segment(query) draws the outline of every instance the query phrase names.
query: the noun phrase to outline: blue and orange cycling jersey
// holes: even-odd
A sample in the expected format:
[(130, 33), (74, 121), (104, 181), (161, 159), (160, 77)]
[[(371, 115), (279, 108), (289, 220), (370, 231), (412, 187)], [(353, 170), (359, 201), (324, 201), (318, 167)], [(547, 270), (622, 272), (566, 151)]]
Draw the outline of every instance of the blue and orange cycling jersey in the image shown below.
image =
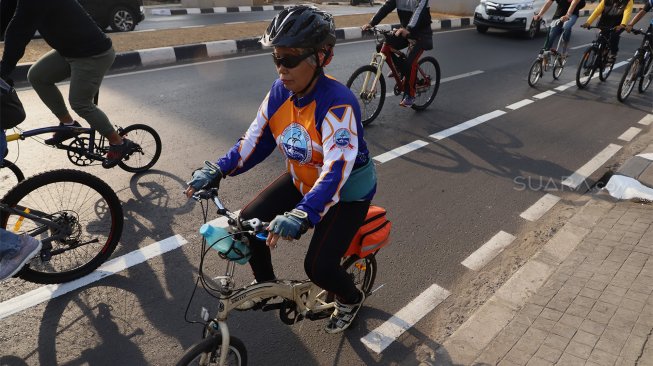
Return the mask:
[[(277, 147), (286, 158), (286, 168), (291, 175), (295, 186), (305, 196), (296, 207), (307, 212), (312, 225), (317, 224), (328, 209), (340, 200), (340, 191), (353, 169), (366, 166), (369, 162), (369, 154), (363, 136), (359, 105), (351, 91), (340, 83), (325, 75), (321, 75), (312, 91), (301, 98), (297, 98), (285, 88), (280, 80), (276, 80), (259, 108), (257, 115), (245, 134), (217, 163), (221, 170), (227, 175), (233, 176), (243, 173), (265, 159)], [(359, 199), (371, 200), (375, 192), (376, 185), (372, 184), (369, 193)]]

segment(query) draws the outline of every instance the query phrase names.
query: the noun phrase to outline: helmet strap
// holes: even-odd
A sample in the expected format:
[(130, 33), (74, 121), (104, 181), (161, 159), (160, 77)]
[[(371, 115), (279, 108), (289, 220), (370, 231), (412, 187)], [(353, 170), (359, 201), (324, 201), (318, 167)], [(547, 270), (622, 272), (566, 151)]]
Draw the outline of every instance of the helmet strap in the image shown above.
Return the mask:
[(314, 50), (315, 54), (315, 57), (317, 65), (317, 66), (311, 79), (309, 83), (300, 92), (296, 93), (295, 94), (295, 95), (299, 94), (303, 95), (315, 81), (320, 74), (322, 74), (323, 68), (325, 65), (329, 57), (331, 52), (330, 50), (326, 50), (323, 61), (320, 64), (319, 52), (318, 48)]

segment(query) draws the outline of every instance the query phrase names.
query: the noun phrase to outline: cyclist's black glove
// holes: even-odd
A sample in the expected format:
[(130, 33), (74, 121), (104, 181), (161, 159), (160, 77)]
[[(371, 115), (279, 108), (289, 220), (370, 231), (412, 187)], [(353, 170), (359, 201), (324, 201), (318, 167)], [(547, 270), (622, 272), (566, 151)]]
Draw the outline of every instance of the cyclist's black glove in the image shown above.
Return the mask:
[(197, 191), (204, 188), (219, 188), (219, 184), (222, 178), (223, 178), (223, 174), (218, 166), (208, 161), (205, 161), (205, 166), (201, 168), (194, 171), (192, 175), (192, 180), (186, 183)]
[(298, 239), (305, 233), (306, 233), (310, 226), (307, 213), (298, 209), (293, 209), (293, 210), (282, 215), (278, 215), (270, 222), (269, 231), (283, 238), (289, 238)]

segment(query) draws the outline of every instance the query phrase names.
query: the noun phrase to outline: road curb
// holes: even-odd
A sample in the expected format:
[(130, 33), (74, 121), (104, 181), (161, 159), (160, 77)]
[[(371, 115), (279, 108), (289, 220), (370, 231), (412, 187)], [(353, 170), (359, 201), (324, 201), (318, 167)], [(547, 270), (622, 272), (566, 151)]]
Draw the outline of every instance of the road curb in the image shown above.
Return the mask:
[(570, 219), (541, 249), (516, 272), (477, 310), (435, 351), (438, 355), (437, 359), (444, 359), (453, 364), (471, 365), (496, 336), (503, 330), (525, 304), (530, 297), (541, 287), (555, 270), (590, 232), (603, 215), (609, 211), (615, 204), (607, 194), (600, 193), (594, 197), (590, 197), (579, 212)]
[[(261, 51), (262, 47), (259, 42), (259, 37), (254, 37), (245, 39), (216, 41), (194, 44), (146, 49), (118, 53), (110, 71), (136, 69), (145, 67), (171, 65), (180, 62), (196, 61), (222, 58), (227, 56)], [(444, 30), (467, 27), (471, 26), (472, 18), (467, 17), (434, 20), (431, 26), (433, 30)], [(348, 27), (336, 29), (336, 38), (340, 40), (373, 39), (373, 36), (363, 33), (359, 27)], [(27, 72), (33, 63), (24, 63), (18, 65), (11, 77), (17, 82), (23, 82), (27, 80)], [(383, 24), (378, 27), (388, 29), (392, 27), (398, 27), (400, 24)]]
[(199, 8), (156, 8), (147, 10), (149, 15), (166, 16), (178, 15), (199, 14), (228, 13), (262, 11), (283, 10), (294, 5), (265, 5), (263, 6), (247, 6), (225, 7)]

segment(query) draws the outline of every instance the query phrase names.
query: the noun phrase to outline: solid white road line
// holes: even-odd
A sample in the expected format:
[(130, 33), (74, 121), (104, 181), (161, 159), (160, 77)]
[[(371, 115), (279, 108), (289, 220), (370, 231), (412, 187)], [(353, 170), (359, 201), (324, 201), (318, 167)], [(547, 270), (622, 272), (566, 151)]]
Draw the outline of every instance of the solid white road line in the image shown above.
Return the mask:
[(647, 114), (646, 116), (641, 119), (638, 123), (639, 124), (647, 126), (651, 124), (653, 121), (653, 114)]
[(179, 235), (176, 235), (163, 240), (149, 245), (145, 247), (109, 261), (100, 266), (97, 270), (88, 275), (77, 280), (62, 284), (52, 285), (47, 285), (11, 299), (0, 303), (0, 319), (4, 318), (28, 308), (57, 297), (124, 270), (128, 268), (175, 249), (187, 243), (185, 239)]
[(452, 127), (429, 136), (434, 139), (439, 140), (449, 137), (455, 134), (466, 130), (470, 128), (478, 125), (500, 116), (507, 113), (501, 110), (495, 110), (495, 111), (482, 115), (473, 119)]
[(534, 101), (530, 99), (524, 99), (524, 100), (514, 103), (510, 105), (506, 106), (507, 109), (516, 110), (524, 106), (525, 106), (535, 102)]
[(380, 353), (397, 339), (402, 334), (413, 326), (423, 317), (431, 311), (449, 296), (450, 292), (436, 284), (434, 284), (381, 325), (361, 339), (362, 343), (374, 352)]
[(494, 258), (514, 240), (515, 236), (503, 231), (501, 231), (492, 238), (464, 260), (461, 264), (466, 267), (472, 270), (477, 271), (482, 268)]
[(569, 177), (563, 180), (562, 184), (573, 189), (577, 188), (584, 180), (611, 158), (614, 154), (620, 150), (622, 146), (611, 144), (603, 150)]
[(533, 98), (538, 99), (543, 99), (552, 95), (556, 94), (556, 92), (552, 90), (549, 90), (533, 96)]
[(632, 127), (630, 127), (630, 128), (623, 133), (623, 134), (618, 137), (619, 140), (627, 141), (631, 141), (641, 130), (640, 128)]
[(520, 214), (520, 218), (521, 217), (529, 221), (535, 221), (542, 217), (549, 210), (560, 200), (560, 197), (547, 193), (529, 208)]
[(415, 141), (397, 148), (372, 158), (380, 163), (384, 163), (418, 149), (427, 145), (429, 143), (421, 140), (417, 140)]

